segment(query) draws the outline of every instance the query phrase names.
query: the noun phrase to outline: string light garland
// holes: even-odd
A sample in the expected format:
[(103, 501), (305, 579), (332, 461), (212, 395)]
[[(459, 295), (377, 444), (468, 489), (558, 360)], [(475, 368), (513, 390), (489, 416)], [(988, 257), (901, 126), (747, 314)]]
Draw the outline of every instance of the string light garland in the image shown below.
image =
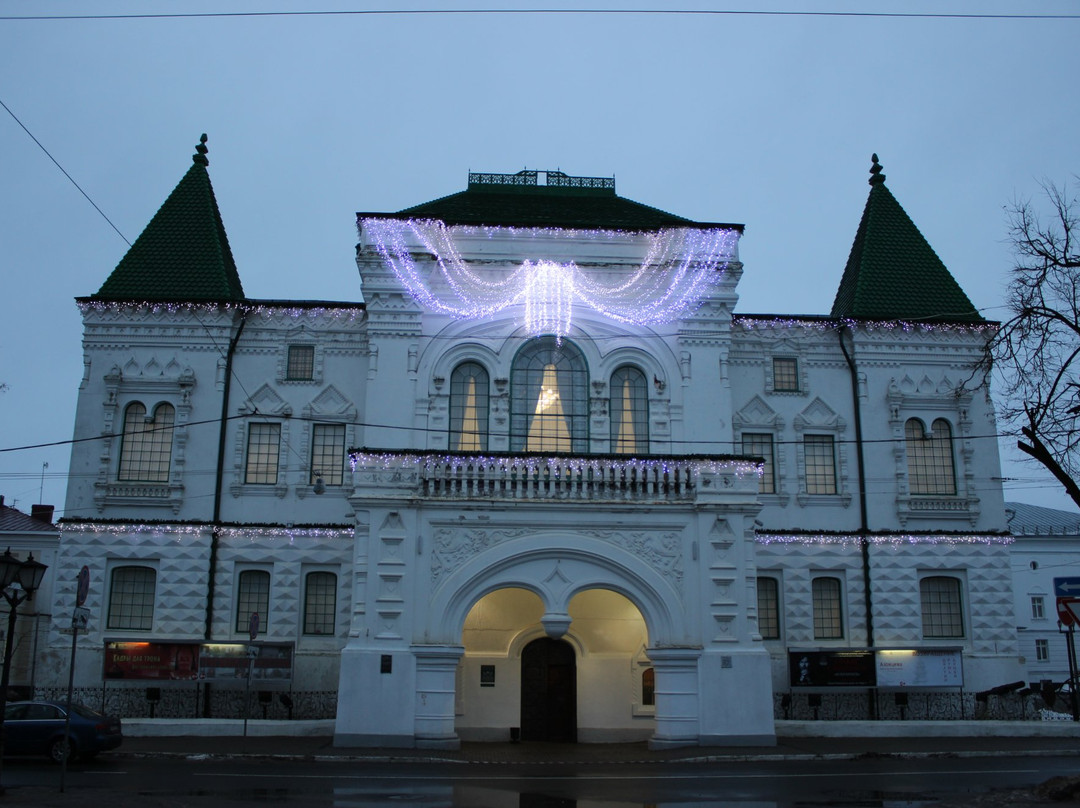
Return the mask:
[(973, 323), (946, 323), (897, 320), (880, 321), (858, 320), (847, 318), (835, 319), (831, 318), (811, 319), (778, 316), (767, 317), (739, 316), (732, 319), (734, 324), (747, 330), (781, 329), (800, 328), (821, 331), (830, 331), (842, 326), (853, 330), (860, 329), (868, 331), (900, 329), (908, 333), (920, 331), (927, 332), (953, 332), (994, 333), (999, 329), (999, 325), (993, 322)]
[(320, 305), (307, 306), (285, 303), (280, 304), (247, 302), (235, 303), (148, 301), (115, 301), (80, 299), (76, 302), (83, 315), (90, 312), (103, 313), (109, 311), (133, 311), (144, 310), (154, 314), (165, 313), (174, 314), (185, 312), (209, 313), (218, 311), (235, 312), (258, 315), (267, 318), (284, 315), (297, 319), (304, 317), (315, 319), (327, 317), (352, 321), (364, 315), (364, 304)]
[[(63, 533), (104, 534), (115, 536), (137, 535), (174, 536), (178, 542), (184, 536), (206, 536), (214, 530), (213, 526), (208, 524), (142, 523), (89, 522), (69, 523), (61, 522), (59, 526)], [(290, 543), (297, 539), (316, 539), (320, 540), (351, 539), (354, 535), (354, 528), (344, 527), (234, 526), (218, 527), (218, 535), (225, 538), (246, 538), (253, 542), (266, 539), (272, 540), (287, 539)]]
[(888, 545), (895, 549), (903, 545), (976, 545), (1011, 545), (1015, 538), (1006, 534), (882, 534), (866, 536), (855, 534), (819, 534), (797, 533), (785, 534), (763, 533), (758, 532), (755, 537), (755, 543), (763, 545), (794, 545), (856, 547), (860, 545), (864, 538), (870, 545), (883, 546)]
[[(448, 226), (439, 220), (407, 220), (369, 218), (361, 221), (361, 238), (368, 237), (386, 265), (412, 297), (426, 308), (460, 319), (484, 319), (513, 306), (524, 304), (524, 326), (530, 335), (552, 334), (561, 339), (572, 329), (572, 304), (580, 303), (619, 323), (648, 326), (671, 322), (698, 307), (709, 287), (719, 282), (729, 261), (734, 259), (740, 233), (734, 229), (671, 228), (654, 233), (630, 234), (618, 231)], [(611, 281), (611, 268), (603, 270), (543, 259), (527, 260), (517, 266), (476, 268), (462, 257), (457, 246), (460, 239), (476, 235), (550, 241), (576, 241), (585, 238), (629, 242), (645, 240), (647, 253), (639, 266)], [(432, 255), (435, 266), (417, 264), (416, 254)]]

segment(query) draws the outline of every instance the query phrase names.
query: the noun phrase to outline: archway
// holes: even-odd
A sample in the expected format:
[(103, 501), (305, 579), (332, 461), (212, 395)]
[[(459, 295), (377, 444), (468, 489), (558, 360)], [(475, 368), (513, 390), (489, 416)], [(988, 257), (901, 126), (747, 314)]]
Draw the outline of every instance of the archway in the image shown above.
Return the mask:
[(520, 721), (521, 736), (523, 741), (575, 742), (577, 737), (577, 672), (574, 648), (564, 640), (541, 637), (526, 645), (521, 655), (521, 698)]

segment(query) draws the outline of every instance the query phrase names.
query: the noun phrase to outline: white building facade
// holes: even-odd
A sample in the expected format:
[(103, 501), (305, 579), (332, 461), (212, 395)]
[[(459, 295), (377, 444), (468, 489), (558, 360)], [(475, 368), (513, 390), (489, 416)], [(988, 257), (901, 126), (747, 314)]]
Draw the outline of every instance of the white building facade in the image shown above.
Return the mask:
[[(335, 717), (338, 745), (455, 747), (462, 740), (649, 741), (654, 747), (775, 741), (774, 718), (822, 692), (846, 710), (878, 711), (877, 682), (842, 678), (845, 658), (883, 670), (884, 651), (955, 663), (954, 679), (920, 679), (927, 698), (992, 688), (1020, 674), (999, 474), (992, 408), (985, 394), (960, 389), (990, 332), (885, 186), (875, 157), (867, 208), (829, 316), (746, 315), (737, 311), (739, 225), (694, 222), (616, 196), (613, 180), (543, 172), (471, 175), (467, 190), (401, 212), (358, 215), (362, 302), (259, 301), (244, 295), (209, 181), (203, 144), (192, 167), (98, 294), (82, 299), (85, 366), (75, 428), (74, 451), (60, 566), (93, 573), (77, 684), (135, 712), (151, 684), (164, 709), (218, 716), (243, 707), (238, 680), (251, 663), (264, 709)], [(811, 656), (827, 677), (799, 683), (792, 667)], [(71, 600), (74, 577), (60, 572), (55, 601)], [(63, 620), (55, 620), (53, 654), (64, 647)], [(253, 663), (235, 661), (249, 643), (260, 649)]]

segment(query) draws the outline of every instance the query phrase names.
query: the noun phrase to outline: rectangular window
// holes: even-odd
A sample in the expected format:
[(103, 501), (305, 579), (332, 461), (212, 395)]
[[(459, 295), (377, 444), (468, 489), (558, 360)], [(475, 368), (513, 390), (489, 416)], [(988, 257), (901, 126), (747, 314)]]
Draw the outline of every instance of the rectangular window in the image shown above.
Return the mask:
[(312, 380), (314, 376), (314, 346), (306, 345), (289, 345), (288, 350), (286, 380)]
[(305, 582), (304, 635), (333, 635), (335, 631), (336, 598), (337, 590), (337, 576), (329, 572), (312, 572), (307, 574)]
[(765, 461), (759, 481), (759, 493), (775, 493), (774, 459), (773, 454), (773, 435), (765, 433), (742, 433), (742, 454), (747, 455), (762, 457)]
[(834, 438), (830, 435), (805, 435), (803, 440), (806, 488), (806, 494), (823, 495), (837, 494), (835, 465)]
[(778, 579), (770, 577), (758, 577), (757, 582), (757, 608), (759, 632), (764, 639), (779, 639), (780, 635), (779, 616), (779, 594)]
[(341, 486), (343, 481), (345, 454), (345, 426), (341, 424), (317, 424), (313, 426), (312, 439), (311, 464), (311, 475), (310, 484), (314, 485), (320, 475), (327, 486)]
[(249, 484), (276, 484), (278, 477), (280, 434), (280, 424), (250, 423), (248, 429), (248, 444), (245, 482)]
[(843, 627), (841, 585), (840, 579), (833, 577), (819, 577), (812, 580), (812, 588), (814, 639), (843, 639)]
[(1048, 662), (1050, 657), (1049, 640), (1045, 639), (1036, 639), (1035, 643), (1036, 661), (1041, 662)]
[(961, 603), (960, 580), (950, 576), (929, 576), (920, 581), (923, 633), (924, 638), (934, 639), (953, 638), (962, 638), (964, 634)]
[(156, 572), (153, 568), (141, 566), (121, 566), (112, 571), (107, 625), (107, 629), (148, 631), (153, 629), (156, 576)]
[(1045, 604), (1043, 596), (1031, 596), (1031, 613), (1032, 619), (1040, 620), (1045, 619)]
[(799, 392), (798, 363), (796, 358), (773, 358), (773, 392)]
[(253, 613), (259, 616), (258, 634), (267, 634), (270, 585), (270, 573), (260, 570), (246, 570), (241, 572), (238, 579), (237, 596), (236, 633), (248, 633), (251, 623), (251, 617)]

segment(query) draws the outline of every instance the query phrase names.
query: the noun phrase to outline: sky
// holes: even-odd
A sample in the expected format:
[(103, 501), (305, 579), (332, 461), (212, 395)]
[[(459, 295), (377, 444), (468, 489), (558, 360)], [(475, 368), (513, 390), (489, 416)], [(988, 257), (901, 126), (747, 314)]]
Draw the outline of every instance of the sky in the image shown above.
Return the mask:
[[(828, 314), (867, 196), (871, 153), (879, 154), (888, 186), (984, 316), (999, 319), (1011, 260), (1005, 207), (1039, 195), (1041, 181), (1064, 185), (1080, 172), (1080, 19), (846, 16), (842, 12), (1080, 15), (1077, 0), (593, 0), (589, 2), (289, 0), (144, 1), (0, 0), (0, 317), (0, 483), (7, 504), (25, 510), (42, 501), (62, 508), (82, 360), (80, 315), (73, 299), (96, 291), (186, 171), (201, 133), (208, 133), (209, 172), (248, 298), (358, 301), (362, 296), (354, 256), (356, 211), (394, 211), (465, 189), (468, 171), (562, 170), (571, 175), (615, 177), (618, 194), (698, 221), (744, 223), (739, 311), (745, 313)], [(1019, 459), (1014, 440), (1001, 440), (1006, 500), (1076, 510), (1046, 472)], [(397, 12), (251, 16), (250, 11)], [(207, 12), (239, 16), (131, 18), (132, 14), (192, 15)], [(120, 18), (29, 20), (16, 17), (91, 15)], [(590, 13), (509, 13), (589, 7)]]

